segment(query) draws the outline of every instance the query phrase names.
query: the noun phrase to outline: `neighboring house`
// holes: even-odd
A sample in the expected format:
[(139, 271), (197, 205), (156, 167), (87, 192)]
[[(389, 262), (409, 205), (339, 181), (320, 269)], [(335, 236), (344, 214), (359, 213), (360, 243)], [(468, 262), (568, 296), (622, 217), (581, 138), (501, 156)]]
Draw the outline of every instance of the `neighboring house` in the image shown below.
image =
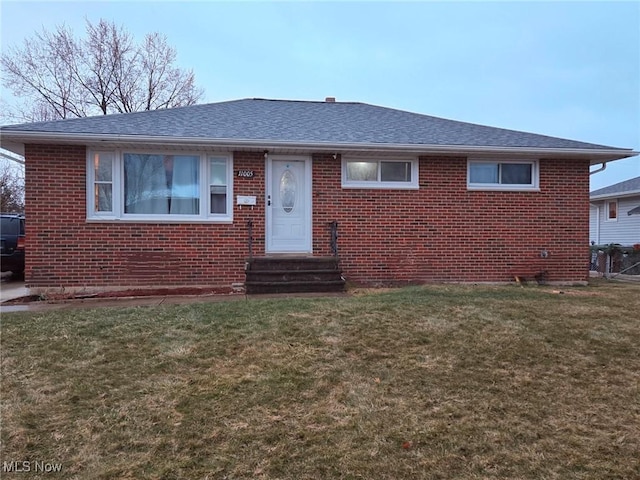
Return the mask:
[(606, 187), (590, 192), (590, 243), (597, 245), (619, 244), (623, 246), (632, 246), (640, 243), (640, 176)]
[[(26, 157), (27, 283), (35, 291), (53, 288), (196, 287), (243, 288), (248, 271), (260, 262), (283, 260), (271, 269), (311, 268), (312, 259), (336, 256), (346, 281), (361, 285), (402, 284), (428, 282), (510, 282), (516, 277), (541, 278), (551, 282), (586, 282), (588, 278), (589, 166), (637, 155), (631, 150), (477, 125), (359, 103), (337, 102), (332, 98), (318, 102), (249, 99), (163, 110), (1, 127), (1, 146)], [(309, 259), (305, 267), (285, 266), (291, 256)]]

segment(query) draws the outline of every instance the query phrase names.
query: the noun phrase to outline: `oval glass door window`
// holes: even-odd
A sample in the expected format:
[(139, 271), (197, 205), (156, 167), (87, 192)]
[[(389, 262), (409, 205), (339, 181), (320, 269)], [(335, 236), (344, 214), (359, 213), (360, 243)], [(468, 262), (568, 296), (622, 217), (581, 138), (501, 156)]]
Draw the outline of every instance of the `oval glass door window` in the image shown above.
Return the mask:
[(294, 209), (296, 197), (297, 183), (295, 176), (288, 168), (282, 175), (280, 181), (280, 192), (281, 206), (286, 213), (290, 213)]

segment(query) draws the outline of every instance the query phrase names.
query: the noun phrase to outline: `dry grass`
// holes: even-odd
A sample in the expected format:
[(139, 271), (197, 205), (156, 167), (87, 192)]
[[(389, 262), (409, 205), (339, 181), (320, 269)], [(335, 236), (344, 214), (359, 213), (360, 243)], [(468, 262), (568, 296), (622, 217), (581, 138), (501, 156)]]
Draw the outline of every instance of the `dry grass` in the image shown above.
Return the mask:
[[(434, 286), (365, 293), (349, 298), (260, 300), (192, 305), (2, 315), (2, 402), (1, 461), (62, 462), (60, 478), (267, 479), (365, 478), (484, 479), (631, 479), (640, 477), (640, 285), (604, 284), (566, 290), (563, 295), (546, 288)], [(34, 474), (4, 474), (2, 478), (38, 476)]]

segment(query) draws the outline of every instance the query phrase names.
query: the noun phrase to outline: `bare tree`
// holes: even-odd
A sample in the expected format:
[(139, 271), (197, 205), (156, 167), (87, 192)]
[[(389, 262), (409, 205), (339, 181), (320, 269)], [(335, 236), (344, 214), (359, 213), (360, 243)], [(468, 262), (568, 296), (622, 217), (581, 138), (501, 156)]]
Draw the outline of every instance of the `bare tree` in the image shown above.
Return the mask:
[(102, 19), (96, 25), (87, 21), (85, 38), (75, 38), (69, 28), (60, 25), (52, 32), (45, 30), (24, 41), (21, 47), (11, 47), (0, 58), (3, 84), (24, 102), (9, 114), (23, 121), (33, 121), (79, 117), (96, 114), (103, 114), (175, 107), (195, 104), (203, 97), (203, 91), (195, 85), (195, 77), (191, 70), (183, 70), (175, 66), (177, 55), (176, 50), (168, 45), (166, 36), (156, 33), (148, 34), (142, 44), (136, 45), (133, 38), (124, 28)]
[[(83, 54), (83, 73), (78, 75), (83, 87), (91, 94), (93, 103), (97, 104), (103, 114), (107, 114), (111, 110), (122, 112), (121, 103), (122, 105), (120, 84), (124, 75), (135, 75), (135, 65), (138, 60), (138, 52), (129, 33), (125, 31), (122, 27), (118, 28), (115, 24), (100, 20), (97, 25), (87, 24), (87, 38), (84, 45)], [(140, 81), (139, 77), (124, 78), (134, 84)]]
[(176, 107), (189, 104), (192, 97), (192, 92), (197, 91), (193, 71), (184, 71), (172, 66), (175, 62), (177, 51), (168, 45), (166, 36), (157, 33), (153, 33), (146, 36), (145, 41), (140, 51), (140, 76), (146, 80), (146, 85), (139, 85), (138, 109), (145, 110)]
[(75, 62), (73, 39), (66, 27), (60, 26), (53, 33), (44, 31), (23, 42), (22, 48), (10, 47), (7, 54), (1, 57), (4, 84), (17, 96), (25, 100), (24, 116), (32, 115), (42, 110), (43, 104), (46, 104), (48, 116), (53, 115), (57, 118), (63, 118), (85, 116), (86, 112), (82, 108), (83, 100), (72, 71), (68, 66), (70, 62)]
[(16, 167), (4, 161), (0, 161), (0, 212), (9, 213), (24, 213), (24, 170)]

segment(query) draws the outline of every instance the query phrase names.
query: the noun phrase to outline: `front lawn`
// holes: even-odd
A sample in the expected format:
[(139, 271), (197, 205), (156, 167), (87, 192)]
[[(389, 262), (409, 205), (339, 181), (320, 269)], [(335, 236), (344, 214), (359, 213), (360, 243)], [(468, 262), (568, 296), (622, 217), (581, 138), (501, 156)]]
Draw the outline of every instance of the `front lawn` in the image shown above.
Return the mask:
[[(345, 298), (268, 299), (154, 307), (87, 309), (1, 315), (1, 478), (166, 479), (400, 479), (628, 479), (640, 477), (640, 285), (600, 284), (579, 288), (432, 286), (368, 292)], [(36, 471), (47, 465), (60, 464), (61, 473)], [(29, 472), (12, 474), (24, 466)]]

